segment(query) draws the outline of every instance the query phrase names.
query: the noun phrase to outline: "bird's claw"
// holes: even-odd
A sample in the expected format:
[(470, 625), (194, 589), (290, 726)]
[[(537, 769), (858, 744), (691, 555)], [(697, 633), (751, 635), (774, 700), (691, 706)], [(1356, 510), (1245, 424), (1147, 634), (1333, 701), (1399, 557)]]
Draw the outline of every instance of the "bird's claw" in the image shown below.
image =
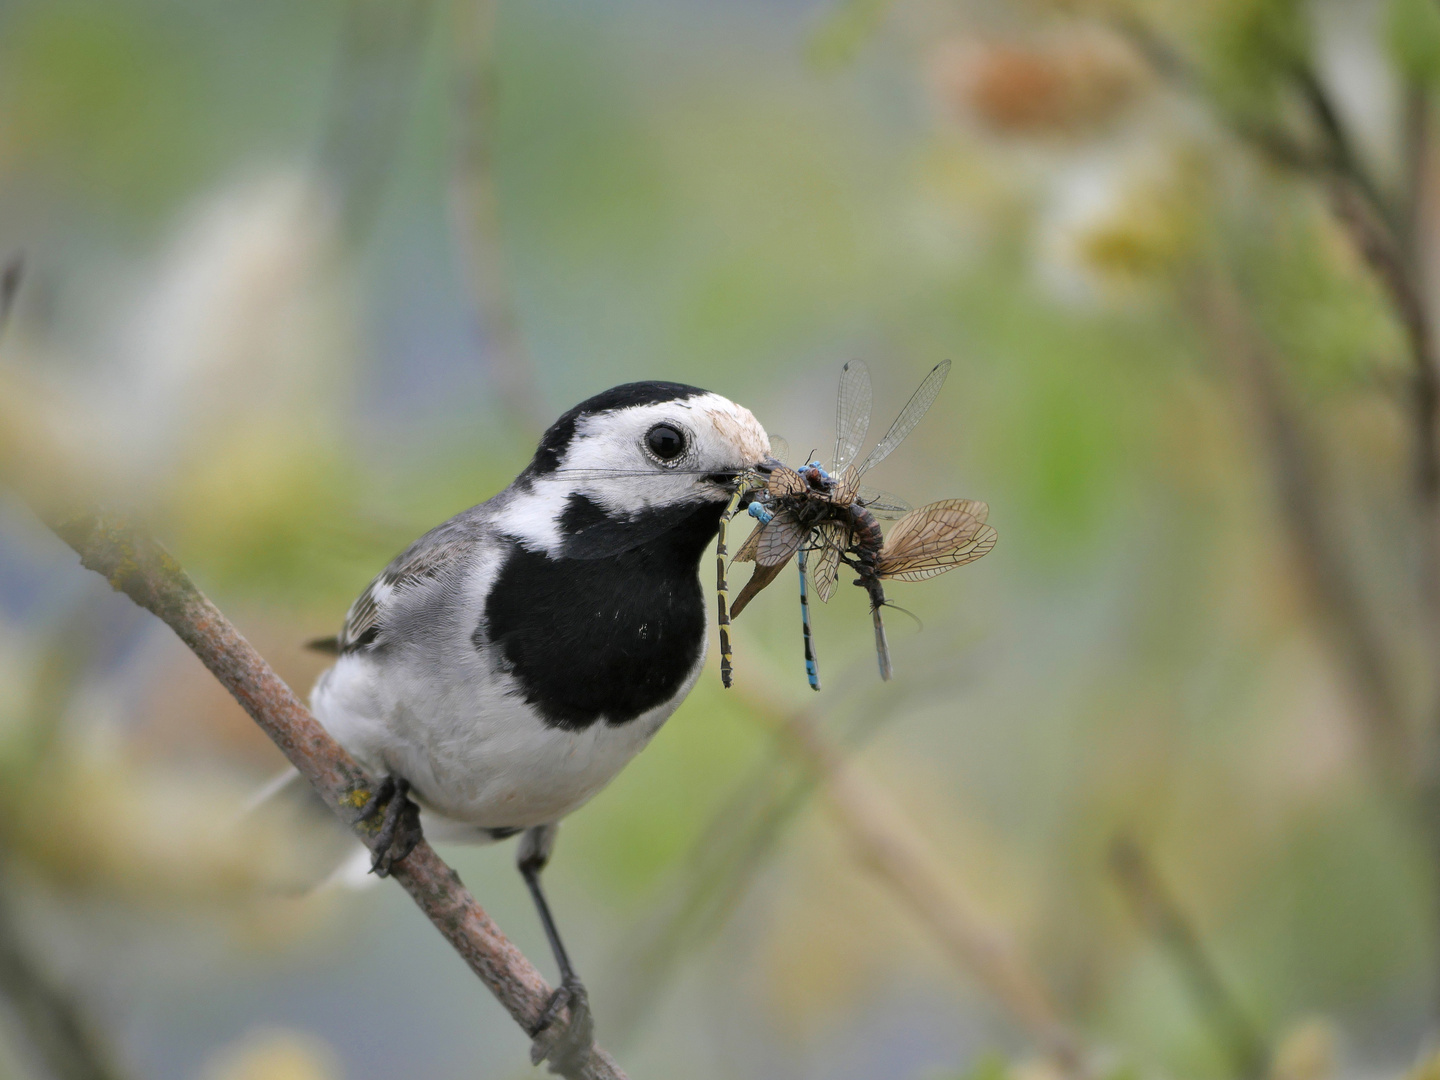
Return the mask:
[[(574, 1071), (592, 1048), (594, 1036), (593, 1019), (589, 1005), (587, 992), (578, 979), (571, 978), (563, 981), (553, 993), (532, 1032), (531, 1061), (535, 1066), (548, 1059), (551, 1073), (566, 1074)], [(568, 1019), (563, 1025), (557, 1022), (568, 1008)]]
[(383, 814), (371, 845), (373, 854), (371, 872), (382, 878), (389, 876), (394, 865), (407, 857), (423, 837), (420, 823), (418, 806), (408, 798), (409, 783), (402, 778), (387, 775), (360, 810), (361, 821), (369, 821), (378, 814)]

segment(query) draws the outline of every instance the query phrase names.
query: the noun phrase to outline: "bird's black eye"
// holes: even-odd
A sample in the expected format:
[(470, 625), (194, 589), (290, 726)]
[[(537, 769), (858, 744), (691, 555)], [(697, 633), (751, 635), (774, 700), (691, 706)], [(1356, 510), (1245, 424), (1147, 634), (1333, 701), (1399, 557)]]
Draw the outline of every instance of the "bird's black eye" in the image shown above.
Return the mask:
[(686, 447), (684, 435), (675, 428), (667, 424), (658, 424), (647, 433), (646, 442), (651, 452), (661, 460), (671, 460), (683, 453)]

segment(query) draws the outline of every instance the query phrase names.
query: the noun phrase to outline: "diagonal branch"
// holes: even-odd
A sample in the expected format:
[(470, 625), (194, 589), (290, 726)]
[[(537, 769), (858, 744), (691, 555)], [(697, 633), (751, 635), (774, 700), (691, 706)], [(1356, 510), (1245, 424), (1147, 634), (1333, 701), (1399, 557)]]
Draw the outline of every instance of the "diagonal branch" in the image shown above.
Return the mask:
[[(1308, 61), (1294, 62), (1283, 71), (1309, 114), (1313, 135), (1302, 139), (1283, 124), (1266, 119), (1257, 120), (1228, 106), (1210, 83), (1175, 46), (1143, 19), (1129, 16), (1111, 22), (1166, 80), (1210, 106), (1219, 121), (1266, 161), (1311, 182), (1328, 201), (1332, 215), (1379, 284), (1403, 332), (1412, 367), (1408, 406), (1413, 458), (1413, 501), (1421, 537), (1419, 594), (1433, 645), (1440, 641), (1440, 348), (1424, 282), (1420, 224), (1428, 110), (1423, 87), (1411, 87), (1407, 121), (1408, 187), (1394, 206), (1361, 159), (1323, 82)], [(1388, 731), (1381, 732), (1397, 776), (1420, 780), (1434, 788), (1433, 799), (1440, 815), (1440, 736), (1432, 717), (1417, 761), (1405, 744), (1403, 699), (1384, 670), (1390, 663), (1383, 644), (1370, 626), (1356, 585), (1340, 574), (1347, 558), (1334, 538), (1317, 538), (1311, 529), (1318, 519), (1312, 478), (1304, 475), (1313, 460), (1279, 398), (1272, 361), (1248, 345), (1241, 350), (1276, 453), (1283, 505), (1318, 595), (1326, 604), (1373, 716)], [(1440, 849), (1439, 820), (1435, 844)]]
[(1110, 851), (1110, 866), (1139, 923), (1150, 931), (1172, 956), (1200, 1012), (1205, 1017), (1236, 1076), (1250, 1080), (1266, 1076), (1270, 1053), (1265, 1040), (1221, 975), (1215, 959), (1207, 949), (1199, 931), (1161, 879), (1144, 849), (1131, 835), (1116, 836)]
[[(1312, 66), (1304, 62), (1291, 65), (1286, 74), (1309, 113), (1319, 139), (1318, 147), (1292, 133), (1286, 126), (1227, 107), (1202, 73), (1151, 25), (1137, 17), (1121, 17), (1110, 23), (1166, 81), (1209, 104), (1222, 124), (1271, 164), (1315, 182), (1329, 199), (1334, 216), (1385, 291), (1405, 334), (1413, 366), (1411, 403), (1416, 494), (1427, 535), (1434, 537), (1440, 522), (1440, 359), (1415, 247), (1418, 236), (1413, 218), (1407, 221), (1407, 207), (1394, 208), (1356, 150), (1331, 97)], [(1440, 608), (1440, 551), (1435, 540), (1427, 551), (1426, 589), (1431, 605)], [(1423, 95), (1412, 95), (1411, 137), (1423, 152), (1425, 115)], [(1413, 168), (1423, 170), (1423, 157), (1416, 157)]]
[(30, 954), (24, 933), (18, 925), (7, 898), (0, 894), (0, 989), (34, 1050), (55, 1080), (121, 1080), (126, 1075), (114, 1060), (112, 1052), (98, 1037), (93, 1025), (74, 999)]
[(455, 57), (451, 117), (453, 146), (450, 203), (464, 276), (468, 281), (485, 338), (484, 353), (493, 387), (502, 412), (513, 424), (538, 431), (547, 426), (534, 378), (533, 365), (522, 331), (504, 250), (499, 196), (494, 165), (494, 149), (499, 93), (494, 42), (497, 0), (471, 0), (453, 7), (450, 38)]
[(1346, 666), (1363, 711), (1362, 735), (1376, 773), (1405, 788), (1415, 776), (1415, 747), (1407, 726), (1404, 697), (1384, 634), (1375, 619), (1324, 494), (1327, 486), (1316, 446), (1293, 405), (1275, 357), (1248, 318), (1236, 286), (1221, 273), (1209, 273), (1193, 297), (1201, 323), (1213, 330), (1220, 353), (1231, 366), (1237, 386), (1246, 396), (1257, 438), (1266, 454), (1280, 514), (1305, 585), (1322, 616), (1330, 642)]
[[(340, 745), (320, 725), (290, 689), (160, 545), (143, 531), (121, 519), (89, 516), (51, 525), (80, 556), (82, 565), (101, 574), (116, 589), (166, 622), (255, 720), (330, 807), (364, 842), (372, 839), (358, 812), (370, 796), (371, 781)], [(392, 875), (526, 1033), (534, 1036), (551, 991), (533, 965), (508, 941), (450, 868), (423, 840), (403, 862), (395, 864)], [(605, 1051), (593, 1046), (582, 1064), (563, 1074), (570, 1080), (624, 1080), (624, 1074)]]
[(1049, 990), (1029, 966), (1010, 935), (984, 918), (966, 893), (951, 880), (940, 861), (889, 795), (849, 762), (827, 741), (808, 713), (781, 715), (757, 703), (755, 711), (773, 725), (792, 753), (819, 777), (834, 821), (854, 849), (855, 855), (907, 906), (957, 964), (974, 975), (996, 999), (1028, 1031), (1066, 1078), (1087, 1076), (1084, 1050), (1072, 1028), (1064, 1021)]

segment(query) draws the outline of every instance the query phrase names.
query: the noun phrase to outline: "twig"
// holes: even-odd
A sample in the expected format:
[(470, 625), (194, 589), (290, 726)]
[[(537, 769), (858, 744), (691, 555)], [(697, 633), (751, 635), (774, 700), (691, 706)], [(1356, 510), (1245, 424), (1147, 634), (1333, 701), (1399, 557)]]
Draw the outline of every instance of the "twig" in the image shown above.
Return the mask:
[(0, 987), (34, 1049), (55, 1080), (122, 1080), (124, 1074), (116, 1065), (72, 995), (59, 985), (32, 960), (5, 896), (0, 892)]
[(24, 271), (24, 252), (17, 252), (8, 256), (0, 270), (0, 333), (6, 327), (16, 298), (18, 294)]
[(1420, 280), (1424, 277), (1421, 249), (1425, 223), (1426, 184), (1429, 173), (1430, 133), (1431, 112), (1428, 87), (1422, 82), (1411, 80), (1405, 85), (1402, 127), (1402, 193), (1398, 234), (1405, 251), (1407, 262)]
[(1114, 840), (1110, 854), (1110, 866), (1137, 919), (1169, 951), (1223, 1052), (1229, 1057), (1232, 1069), (1243, 1080), (1256, 1080), (1266, 1074), (1270, 1054), (1267, 1045), (1225, 983), (1197, 930), (1158, 877), (1145, 852), (1133, 838), (1121, 835)]
[(814, 791), (818, 779), (810, 769), (795, 770), (784, 756), (768, 755), (756, 776), (739, 787), (720, 805), (690, 847), (683, 875), (673, 893), (646, 911), (627, 940), (621, 942), (617, 958), (623, 973), (611, 996), (610, 1037), (623, 1048), (651, 1007), (663, 997), (679, 956), (713, 937), (738, 905), (764, 863), (773, 855), (786, 826), (796, 817)]
[[(1329, 198), (1333, 213), (1386, 291), (1406, 335), (1413, 366), (1412, 409), (1416, 491), (1427, 536), (1427, 577), (1436, 583), (1432, 603), (1440, 606), (1440, 499), (1440, 366), (1417, 259), (1405, 234), (1413, 222), (1400, 220), (1358, 155), (1327, 92), (1312, 67), (1304, 63), (1292, 64), (1286, 72), (1312, 117), (1323, 146), (1313, 150), (1284, 127), (1225, 107), (1205, 78), (1147, 22), (1132, 16), (1110, 21), (1163, 78), (1210, 103), (1220, 121), (1270, 163), (1318, 182)], [(1422, 153), (1424, 109), (1417, 120)]]
[(1200, 288), (1201, 322), (1216, 330), (1221, 353), (1234, 368), (1237, 381), (1250, 398), (1261, 443), (1266, 452), (1282, 518), (1307, 589), (1319, 607), (1333, 645), (1348, 668), (1368, 723), (1361, 728), (1370, 757), (1380, 774), (1407, 786), (1416, 776), (1413, 748), (1406, 727), (1403, 700), (1384, 637), (1375, 623), (1323, 495), (1325, 485), (1318, 462), (1318, 454), (1291, 403), (1274, 358), (1248, 320), (1232, 281), (1218, 273), (1208, 273)]
[(326, 120), (318, 151), (321, 169), (336, 183), (340, 201), (340, 220), (346, 239), (360, 242), (373, 227), (403, 136), (414, 97), (435, 0), (348, 0), (343, 18)]
[[(103, 575), (115, 589), (164, 620), (245, 709), (342, 820), (367, 842), (372, 838), (358, 814), (370, 795), (371, 782), (358, 765), (313, 717), (284, 682), (154, 539), (120, 518), (85, 517), (51, 525), (80, 556), (82, 565)], [(423, 840), (392, 874), (519, 1025), (533, 1036), (551, 992), (537, 970), (503, 935), (450, 868)], [(579, 1067), (563, 1074), (570, 1080), (623, 1080), (623, 1073), (605, 1051), (594, 1046)]]
[(825, 797), (833, 818), (861, 861), (913, 912), (961, 967), (978, 979), (1025, 1028), (1067, 1076), (1085, 1076), (1085, 1060), (1078, 1037), (1063, 1020), (1043, 982), (1028, 967), (1008, 933), (988, 923), (969, 898), (946, 874), (941, 860), (886, 792), (841, 756), (822, 735), (813, 720), (804, 712), (785, 716), (757, 707), (757, 712), (773, 723), (793, 752), (822, 778)]
[(1306, 105), (1323, 139), (1328, 165), (1335, 175), (1344, 179), (1354, 187), (1390, 230), (1395, 231), (1399, 224), (1381, 188), (1356, 150), (1341, 120), (1338, 109), (1311, 63), (1302, 61), (1290, 65), (1289, 75), (1302, 100)]
[(498, 95), (493, 43), (496, 13), (496, 0), (470, 0), (453, 6), (452, 46), (456, 71), (453, 85), (451, 212), (461, 244), (460, 254), (485, 337), (485, 354), (493, 387), (506, 415), (514, 422), (538, 430), (544, 427), (532, 370), (504, 260), (498, 199), (493, 168), (493, 151)]
[[(1315, 154), (1281, 127), (1255, 127), (1226, 108), (1176, 51), (1143, 20), (1127, 19), (1114, 22), (1162, 76), (1209, 101), (1220, 119), (1264, 158), (1321, 186), (1337, 220), (1379, 281), (1404, 332), (1411, 362), (1410, 416), (1414, 510), (1420, 537), (1419, 595), (1431, 654), (1440, 653), (1440, 359), (1426, 287), (1423, 217), (1430, 114), (1427, 88), (1415, 83), (1406, 89), (1404, 186), (1397, 206), (1391, 207), (1355, 151), (1329, 95), (1309, 64), (1294, 65), (1286, 72), (1308, 108), (1325, 147)], [(1433, 856), (1440, 857), (1440, 713), (1440, 695), (1432, 685), (1431, 714), (1416, 746), (1406, 727), (1402, 701), (1391, 675), (1389, 654), (1371, 622), (1337, 539), (1330, 535), (1313, 481), (1311, 457), (1280, 393), (1278, 378), (1263, 350), (1250, 349), (1247, 362), (1268, 433), (1286, 515), (1315, 593), (1326, 605), (1339, 642), (1375, 720), (1371, 738), (1399, 791), (1412, 798), (1417, 820)]]

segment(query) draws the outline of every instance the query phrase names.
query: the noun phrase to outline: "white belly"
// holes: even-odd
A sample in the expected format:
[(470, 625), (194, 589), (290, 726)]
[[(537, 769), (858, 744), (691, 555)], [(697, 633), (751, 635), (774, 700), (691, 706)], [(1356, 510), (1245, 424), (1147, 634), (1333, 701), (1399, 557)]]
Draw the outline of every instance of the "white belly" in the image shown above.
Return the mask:
[(315, 685), (310, 704), (321, 724), (374, 775), (394, 774), (408, 780), (427, 814), (426, 831), (441, 839), (489, 839), (475, 834), (477, 829), (514, 829), (556, 822), (598, 793), (649, 741), (692, 688), (703, 666), (703, 652), (674, 698), (626, 723), (612, 726), (601, 719), (580, 732), (547, 727), (521, 698), (505, 695), (483, 666), (475, 663), (462, 678), (445, 685), (418, 676), (419, 666), (387, 662), (382, 679), (376, 660), (362, 654), (342, 657)]

